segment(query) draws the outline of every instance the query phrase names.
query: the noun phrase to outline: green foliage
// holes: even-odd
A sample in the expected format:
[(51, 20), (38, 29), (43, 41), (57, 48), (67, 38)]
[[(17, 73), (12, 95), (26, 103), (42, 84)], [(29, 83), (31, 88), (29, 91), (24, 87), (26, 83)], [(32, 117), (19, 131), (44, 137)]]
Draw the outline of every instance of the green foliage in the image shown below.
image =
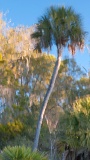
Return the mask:
[(50, 50), (54, 43), (55, 44), (57, 48), (61, 46), (64, 47), (68, 44), (68, 48), (70, 52), (71, 51), (72, 54), (75, 54), (75, 51), (77, 47), (81, 49), (83, 49), (84, 43), (84, 39), (85, 33), (81, 25), (81, 20), (80, 15), (76, 14), (72, 8), (70, 7), (66, 8), (62, 6), (63, 7), (57, 6), (51, 6), (44, 15), (39, 18), (38, 23), (36, 26), (36, 30), (35, 31), (32, 35), (32, 38), (35, 38), (37, 41), (37, 46), (36, 48), (40, 50), (40, 48), (48, 49), (49, 48)]
[(60, 128), (61, 132), (60, 130), (61, 134), (63, 132), (65, 143), (69, 144), (71, 147), (78, 148), (82, 147), (89, 148), (90, 148), (90, 96), (88, 96), (81, 99), (77, 100), (76, 100), (73, 106), (73, 110), (71, 111), (65, 111), (65, 113), (61, 116), (60, 120), (60, 124), (61, 130)]
[(0, 124), (0, 143), (1, 141), (0, 146), (1, 150), (6, 144), (7, 146), (8, 141), (12, 140), (16, 137), (23, 132), (24, 128), (23, 124), (21, 124), (23, 123), (19, 121), (21, 120), (16, 120), (12, 122), (8, 122), (7, 124)]
[[(52, 55), (48, 54), (29, 51), (31, 43), (31, 47), (33, 42), (28, 40), (31, 38), (27, 36), (28, 30), (30, 36), (30, 28), (24, 28), (20, 27), (12, 28), (7, 28), (5, 31), (5, 22), (0, 19), (0, 24), (2, 28), (0, 31), (0, 49), (1, 47), (0, 56), (0, 108), (2, 108), (2, 113), (0, 113), (0, 149), (8, 145), (13, 146), (18, 145), (32, 146), (35, 132), (37, 119), (39, 111), (41, 105), (50, 80), (55, 63), (56, 58)], [(68, 110), (68, 106), (71, 107), (76, 98), (81, 97), (85, 95), (90, 94), (90, 79), (82, 76), (81, 70), (73, 59), (65, 59), (61, 64), (55, 86), (53, 92), (49, 101), (46, 113), (49, 111), (51, 116), (51, 121), (55, 124), (57, 117), (58, 110), (57, 112), (56, 106), (60, 105)], [(82, 39), (79, 35), (79, 29), (76, 35), (76, 39), (74, 39), (74, 35), (69, 32), (67, 33), (68, 29), (67, 25), (71, 23), (68, 19), (70, 17), (66, 16), (64, 19), (65, 14), (65, 8), (67, 10), (71, 8), (66, 8), (61, 7), (58, 13), (58, 8), (51, 7), (51, 11), (52, 17), (55, 18), (55, 21), (50, 20), (49, 24), (48, 13), (45, 17), (41, 17), (40, 23), (37, 34), (38, 42), (40, 42), (39, 36), (42, 41), (39, 46), (40, 52), (42, 47), (50, 49), (53, 44), (60, 43), (64, 46), (68, 43), (73, 45), (68, 45), (68, 49), (69, 49), (74, 53), (76, 44), (79, 48), (83, 48), (84, 42), (78, 43), (74, 41), (78, 39), (78, 41)], [(79, 113), (74, 110), (74, 112), (68, 112), (63, 115), (63, 113), (59, 114), (61, 115), (63, 120), (60, 120), (60, 128), (63, 130), (60, 130), (60, 143), (63, 147), (66, 142), (72, 146), (78, 146), (82, 143), (82, 146), (90, 146), (90, 131), (89, 127), (90, 121), (88, 116), (86, 116), (87, 112), (85, 108)], [(42, 127), (40, 139), (39, 148), (40, 149), (45, 151), (49, 149), (50, 144), (49, 133), (45, 120)], [(74, 25), (69, 25), (70, 29), (75, 33), (72, 27)], [(55, 12), (60, 15), (57, 19), (55, 16)], [(60, 16), (63, 16), (63, 21), (61, 17), (60, 22), (59, 21)], [(71, 10), (70, 9), (70, 14), (72, 18)], [(45, 28), (46, 24), (49, 27)], [(21, 48), (20, 44), (24, 45)], [(87, 106), (85, 101), (84, 106)], [(49, 26), (52, 27), (50, 31)], [(66, 39), (68, 35), (70, 38)], [(71, 37), (71, 41), (67, 41), (70, 39)], [(78, 103), (77, 106), (81, 106)], [(54, 38), (52, 42), (52, 37)], [(39, 31), (40, 35), (38, 35)], [(54, 112), (54, 114), (50, 113)]]
[(18, 146), (12, 147), (8, 146), (8, 147), (4, 149), (1, 155), (1, 160), (47, 160), (47, 159), (44, 155), (37, 152), (32, 152), (30, 148), (27, 148), (23, 146), (22, 147)]

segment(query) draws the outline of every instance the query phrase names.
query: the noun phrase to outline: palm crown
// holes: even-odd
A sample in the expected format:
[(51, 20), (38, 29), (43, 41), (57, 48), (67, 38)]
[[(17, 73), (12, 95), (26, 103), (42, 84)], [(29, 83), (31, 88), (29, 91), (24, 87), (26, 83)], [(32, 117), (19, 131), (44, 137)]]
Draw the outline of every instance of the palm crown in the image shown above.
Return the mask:
[(36, 38), (37, 40), (37, 46), (35, 47), (45, 48), (43, 49), (51, 48), (54, 43), (56, 46), (61, 48), (62, 47), (68, 45), (68, 49), (74, 54), (77, 47), (78, 47), (83, 50), (84, 42), (83, 38), (84, 40), (85, 33), (82, 28), (81, 20), (80, 16), (73, 11), (71, 7), (66, 8), (64, 7), (50, 7), (46, 14), (43, 15), (39, 20), (37, 26), (36, 24), (36, 29), (34, 33), (32, 34), (32, 38)]

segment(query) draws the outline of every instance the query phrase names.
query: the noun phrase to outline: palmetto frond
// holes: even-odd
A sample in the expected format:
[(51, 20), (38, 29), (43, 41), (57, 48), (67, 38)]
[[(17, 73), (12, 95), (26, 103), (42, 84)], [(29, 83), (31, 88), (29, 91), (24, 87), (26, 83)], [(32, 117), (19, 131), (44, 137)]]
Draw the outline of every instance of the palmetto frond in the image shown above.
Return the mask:
[(1, 155), (1, 159), (4, 160), (47, 160), (47, 157), (43, 154), (38, 153), (40, 152), (32, 152), (30, 148), (26, 148), (25, 146), (20, 147), (22, 146), (16, 146), (12, 147), (8, 146), (9, 147), (6, 147), (3, 151)]
[(52, 39), (51, 28), (50, 23), (47, 16), (43, 16), (39, 21), (39, 23), (36, 28), (36, 31), (32, 34), (32, 38), (36, 38), (37, 39), (37, 43), (41, 48), (45, 48), (45, 49), (49, 47), (51, 48), (52, 44)]
[(60, 46), (65, 46), (67, 45), (70, 51), (74, 54), (77, 47), (80, 47), (78, 48), (83, 49), (84, 43), (85, 32), (83, 30), (81, 22), (81, 18), (80, 15), (76, 14), (72, 8), (70, 7), (67, 8), (63, 7), (53, 7), (53, 6), (48, 9), (46, 14), (39, 19), (38, 24), (36, 28), (36, 31), (32, 34), (32, 38), (36, 38), (40, 47), (43, 48), (47, 49), (49, 46), (50, 50), (53, 44), (55, 44), (58, 48), (58, 44)]

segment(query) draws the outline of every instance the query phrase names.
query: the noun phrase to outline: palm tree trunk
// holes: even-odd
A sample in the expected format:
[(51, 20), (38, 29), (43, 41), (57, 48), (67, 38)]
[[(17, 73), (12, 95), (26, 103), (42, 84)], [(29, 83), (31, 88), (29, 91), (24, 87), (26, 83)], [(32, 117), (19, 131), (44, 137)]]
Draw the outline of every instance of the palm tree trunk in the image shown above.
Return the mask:
[(43, 120), (44, 115), (47, 105), (47, 104), (49, 100), (49, 98), (52, 92), (55, 82), (55, 81), (57, 77), (60, 66), (61, 60), (61, 49), (58, 49), (58, 55), (55, 65), (51, 80), (50, 79), (50, 83), (48, 89), (44, 98), (44, 100), (42, 104), (40, 112), (38, 121), (36, 131), (34, 143), (33, 151), (36, 151), (38, 147), (39, 138), (40, 134), (41, 127)]

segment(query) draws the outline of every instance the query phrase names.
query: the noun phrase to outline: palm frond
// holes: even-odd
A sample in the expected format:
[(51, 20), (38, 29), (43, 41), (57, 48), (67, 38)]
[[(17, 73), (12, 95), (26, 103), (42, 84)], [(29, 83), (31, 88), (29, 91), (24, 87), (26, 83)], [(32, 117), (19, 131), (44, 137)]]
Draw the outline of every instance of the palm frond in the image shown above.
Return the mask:
[(75, 12), (72, 8), (72, 7), (65, 8), (63, 5), (62, 7), (56, 6), (51, 6), (48, 10), (47, 8), (47, 13), (46, 13), (39, 19), (37, 27), (35, 32), (32, 36), (32, 37), (37, 39), (40, 43), (39, 43), (41, 48), (43, 48), (47, 49), (49, 46), (50, 50), (53, 44), (55, 44), (58, 48), (58, 45), (61, 46), (65, 47), (67, 45), (69, 49), (72, 53), (73, 55), (75, 52), (77, 47), (81, 49), (83, 49), (84, 43), (85, 34), (86, 34), (83, 29), (82, 24), (82, 19), (80, 15), (75, 13)]

